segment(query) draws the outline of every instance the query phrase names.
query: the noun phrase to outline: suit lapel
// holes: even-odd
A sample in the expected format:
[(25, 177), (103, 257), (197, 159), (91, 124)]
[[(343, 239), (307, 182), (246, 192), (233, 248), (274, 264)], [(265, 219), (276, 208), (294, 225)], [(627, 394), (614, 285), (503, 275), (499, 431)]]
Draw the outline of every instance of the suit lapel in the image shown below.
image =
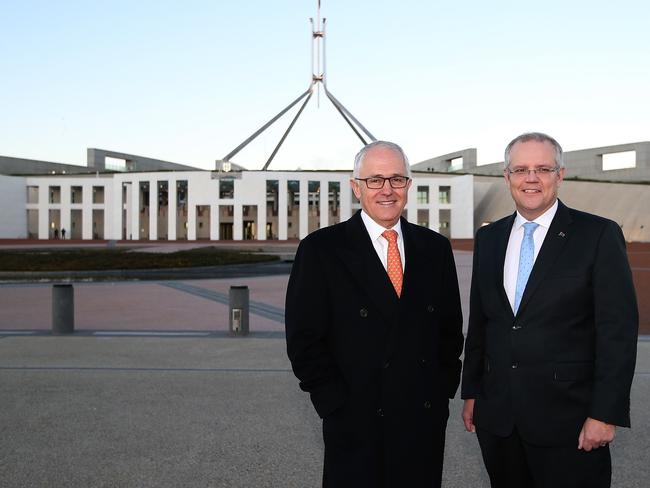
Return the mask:
[(360, 288), (366, 290), (370, 299), (388, 322), (392, 322), (399, 300), (384, 268), (376, 252), (364, 225), (359, 211), (346, 223), (346, 241), (343, 246), (338, 247), (336, 251), (345, 266), (349, 269), (354, 280), (356, 280)]
[(506, 254), (510, 235), (514, 221), (516, 216), (516, 212), (500, 223), (500, 228), (495, 229), (497, 235), (495, 241), (495, 247), (489, 251), (494, 252), (495, 259), (493, 261), (494, 265), (493, 274), (495, 282), (495, 289), (498, 290), (499, 296), (504, 306), (512, 313), (512, 308), (505, 290), (503, 278), (504, 274), (504, 267)]
[(560, 201), (558, 201), (558, 208), (547, 233), (541, 248), (536, 259), (528, 281), (526, 285), (518, 311), (518, 316), (525, 309), (527, 304), (536, 291), (563, 248), (568, 241), (571, 235), (569, 228), (572, 221), (568, 208)]

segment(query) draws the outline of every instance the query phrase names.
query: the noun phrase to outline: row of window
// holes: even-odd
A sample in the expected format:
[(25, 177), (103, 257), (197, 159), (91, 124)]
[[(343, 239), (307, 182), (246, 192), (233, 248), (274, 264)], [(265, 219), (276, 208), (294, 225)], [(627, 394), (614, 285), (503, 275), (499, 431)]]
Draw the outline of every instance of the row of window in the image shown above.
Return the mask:
[[(234, 181), (224, 179), (219, 181), (219, 199), (234, 199)], [(84, 197), (83, 186), (70, 186), (70, 202), (75, 204), (83, 203)], [(430, 204), (429, 186), (417, 186), (417, 204)], [(451, 186), (440, 186), (438, 193), (438, 203), (447, 204), (451, 203)], [(61, 186), (48, 186), (48, 192), (49, 196), (48, 201), (52, 204), (61, 203)], [(100, 204), (104, 202), (104, 186), (92, 186), (92, 203)], [(39, 192), (37, 186), (27, 186), (27, 202), (33, 204), (39, 203)], [(299, 180), (288, 181), (287, 189), (292, 196), (291, 201), (295, 202), (299, 197)], [(340, 182), (328, 182), (328, 192), (331, 199), (337, 197), (340, 192)], [(278, 180), (267, 180), (267, 195), (271, 197), (278, 194)], [(308, 188), (310, 195), (310, 204), (312, 200), (312, 194), (316, 195), (320, 193), (320, 181), (309, 181)], [(179, 181), (177, 197), (182, 203), (187, 192), (187, 181)], [(160, 182), (160, 198), (167, 193), (167, 182)], [(148, 191), (148, 182), (141, 182), (141, 190)]]

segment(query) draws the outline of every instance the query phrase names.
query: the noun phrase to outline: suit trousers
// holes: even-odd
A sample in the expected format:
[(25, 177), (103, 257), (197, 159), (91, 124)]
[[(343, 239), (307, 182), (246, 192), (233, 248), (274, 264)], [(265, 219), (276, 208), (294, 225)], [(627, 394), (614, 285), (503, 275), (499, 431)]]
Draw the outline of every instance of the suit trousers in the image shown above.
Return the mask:
[(574, 446), (562, 446), (544, 447), (532, 445), (523, 440), (516, 429), (507, 437), (500, 437), (477, 427), (477, 435), (483, 458), (490, 480), (492, 488), (609, 488), (611, 484), (611, 459), (609, 445), (587, 452), (577, 448), (578, 438)]

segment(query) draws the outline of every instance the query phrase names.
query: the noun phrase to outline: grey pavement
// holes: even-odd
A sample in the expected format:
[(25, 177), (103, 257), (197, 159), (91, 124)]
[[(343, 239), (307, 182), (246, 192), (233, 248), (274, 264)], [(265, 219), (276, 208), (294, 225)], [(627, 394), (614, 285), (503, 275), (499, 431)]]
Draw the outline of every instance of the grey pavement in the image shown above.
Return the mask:
[[(148, 282), (75, 283), (75, 334), (66, 337), (50, 335), (51, 285), (39, 284), (4, 284), (0, 290), (0, 488), (27, 487), (219, 487), (319, 487), (322, 464), (321, 424), (305, 394), (299, 390), (286, 357), (283, 329), (283, 301), (287, 275)], [(620, 429), (612, 446), (614, 487), (646, 487), (650, 476), (650, 424), (646, 406), (650, 404), (650, 341), (641, 339), (632, 399), (633, 429)], [(445, 487), (489, 487), (474, 434), (464, 432), (460, 419), (461, 400), (451, 401), (444, 475)], [(251, 294), (251, 338), (227, 337), (227, 291), (231, 284), (248, 284)], [(464, 303), (468, 294), (471, 254), (456, 253)]]

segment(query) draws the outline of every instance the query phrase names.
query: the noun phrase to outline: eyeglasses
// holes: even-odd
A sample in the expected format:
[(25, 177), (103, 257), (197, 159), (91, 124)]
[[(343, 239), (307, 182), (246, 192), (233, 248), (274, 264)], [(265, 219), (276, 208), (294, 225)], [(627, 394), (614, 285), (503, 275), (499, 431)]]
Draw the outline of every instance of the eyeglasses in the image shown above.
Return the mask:
[(376, 177), (362, 178), (353, 178), (359, 181), (364, 181), (366, 185), (369, 189), (382, 189), (384, 186), (386, 181), (389, 181), (391, 188), (396, 189), (400, 189), (406, 187), (410, 178), (405, 176), (394, 176), (386, 178), (377, 176)]
[(550, 176), (552, 174), (557, 172), (561, 168), (557, 167), (545, 167), (531, 168), (517, 167), (513, 169), (506, 168), (506, 170), (512, 177), (519, 178), (527, 177), (531, 172), (541, 178)]

